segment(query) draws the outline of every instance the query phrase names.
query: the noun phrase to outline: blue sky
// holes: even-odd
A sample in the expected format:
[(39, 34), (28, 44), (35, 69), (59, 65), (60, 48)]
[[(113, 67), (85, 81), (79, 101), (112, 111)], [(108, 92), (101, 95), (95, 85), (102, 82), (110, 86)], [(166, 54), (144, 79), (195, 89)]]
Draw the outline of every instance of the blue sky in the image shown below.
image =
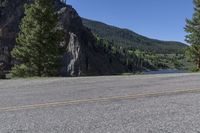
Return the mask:
[(71, 5), (76, 9), (80, 16), (91, 19), (96, 20), (112, 25), (123, 28), (127, 28), (142, 35), (152, 38), (163, 40), (174, 41), (179, 41), (184, 42), (185, 37), (186, 33), (184, 32), (185, 20), (187, 18), (191, 18), (193, 13), (193, 7), (192, 0), (67, 0), (67, 3)]

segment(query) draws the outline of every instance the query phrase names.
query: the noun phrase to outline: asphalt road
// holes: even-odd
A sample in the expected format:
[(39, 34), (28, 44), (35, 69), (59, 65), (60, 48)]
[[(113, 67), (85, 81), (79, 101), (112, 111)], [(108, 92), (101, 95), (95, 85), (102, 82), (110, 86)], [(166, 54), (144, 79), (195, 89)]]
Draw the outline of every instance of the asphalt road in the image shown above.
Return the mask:
[(147, 75), (127, 76), (88, 77), (76, 78), (54, 78), (32, 79), (4, 80), (0, 80), (0, 133), (200, 133), (200, 74), (184, 74)]

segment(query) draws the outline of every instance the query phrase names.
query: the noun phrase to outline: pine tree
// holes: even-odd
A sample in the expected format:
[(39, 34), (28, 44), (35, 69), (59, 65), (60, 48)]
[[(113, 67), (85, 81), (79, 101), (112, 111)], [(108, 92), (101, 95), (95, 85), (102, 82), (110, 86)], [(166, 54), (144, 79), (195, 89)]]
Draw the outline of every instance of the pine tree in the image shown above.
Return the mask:
[(60, 65), (61, 49), (59, 45), (62, 40), (62, 31), (58, 26), (58, 16), (54, 10), (54, 0), (35, 0), (33, 4), (29, 5), (25, 5), (25, 16), (22, 20), (20, 27), (20, 32), (16, 40), (17, 44), (13, 50), (12, 55), (17, 61), (21, 63), (20, 65), (15, 65), (11, 72), (15, 76), (57, 76), (59, 69)]
[(194, 63), (196, 63), (197, 67), (197, 70), (200, 70), (200, 0), (194, 0), (193, 2), (195, 6), (194, 11), (195, 9), (195, 13), (194, 13), (192, 18), (191, 20), (187, 19), (186, 22), (187, 23), (185, 29), (186, 32), (189, 33), (186, 37), (186, 41), (190, 44), (191, 44), (191, 45), (187, 51), (188, 54)]

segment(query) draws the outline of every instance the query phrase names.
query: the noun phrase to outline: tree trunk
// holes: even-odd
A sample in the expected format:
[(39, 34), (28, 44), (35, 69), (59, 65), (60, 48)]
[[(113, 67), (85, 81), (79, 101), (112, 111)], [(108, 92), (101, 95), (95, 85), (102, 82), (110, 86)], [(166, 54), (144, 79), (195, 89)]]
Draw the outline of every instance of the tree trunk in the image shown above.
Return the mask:
[(199, 57), (197, 67), (198, 70), (200, 70), (200, 55)]
[(37, 76), (41, 77), (42, 76), (41, 71), (41, 65), (39, 63), (38, 67)]
[(37, 63), (38, 67), (37, 65), (38, 68), (37, 73), (38, 75), (37, 76), (41, 77), (42, 75), (41, 71), (42, 73), (42, 69), (41, 62), (42, 64), (41, 57), (42, 55), (40, 49), (39, 50), (38, 65)]

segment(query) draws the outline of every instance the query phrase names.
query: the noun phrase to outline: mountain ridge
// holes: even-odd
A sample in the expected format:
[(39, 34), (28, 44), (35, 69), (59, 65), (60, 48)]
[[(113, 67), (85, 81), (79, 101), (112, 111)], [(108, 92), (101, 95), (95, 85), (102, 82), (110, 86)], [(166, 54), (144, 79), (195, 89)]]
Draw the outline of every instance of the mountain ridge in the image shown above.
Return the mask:
[[(126, 47), (128, 45), (129, 48), (132, 47), (136, 49), (147, 50), (147, 51), (150, 50), (151, 52), (160, 53), (168, 53), (166, 54), (175, 53), (183, 53), (184, 49), (189, 45), (187, 45), (181, 42), (175, 41), (165, 41), (157, 39), (153, 39), (139, 34), (127, 28), (119, 28), (119, 27), (108, 24), (98, 21), (85, 18), (82, 17), (82, 21), (84, 25), (85, 26), (89, 28), (93, 33), (94, 34), (102, 38), (107, 40), (112, 41), (114, 40), (115, 44), (118, 45)], [(175, 48), (173, 48), (171, 47), (175, 46)], [(150, 46), (150, 45), (154, 45), (155, 46)], [(143, 46), (140, 45), (142, 44)]]

